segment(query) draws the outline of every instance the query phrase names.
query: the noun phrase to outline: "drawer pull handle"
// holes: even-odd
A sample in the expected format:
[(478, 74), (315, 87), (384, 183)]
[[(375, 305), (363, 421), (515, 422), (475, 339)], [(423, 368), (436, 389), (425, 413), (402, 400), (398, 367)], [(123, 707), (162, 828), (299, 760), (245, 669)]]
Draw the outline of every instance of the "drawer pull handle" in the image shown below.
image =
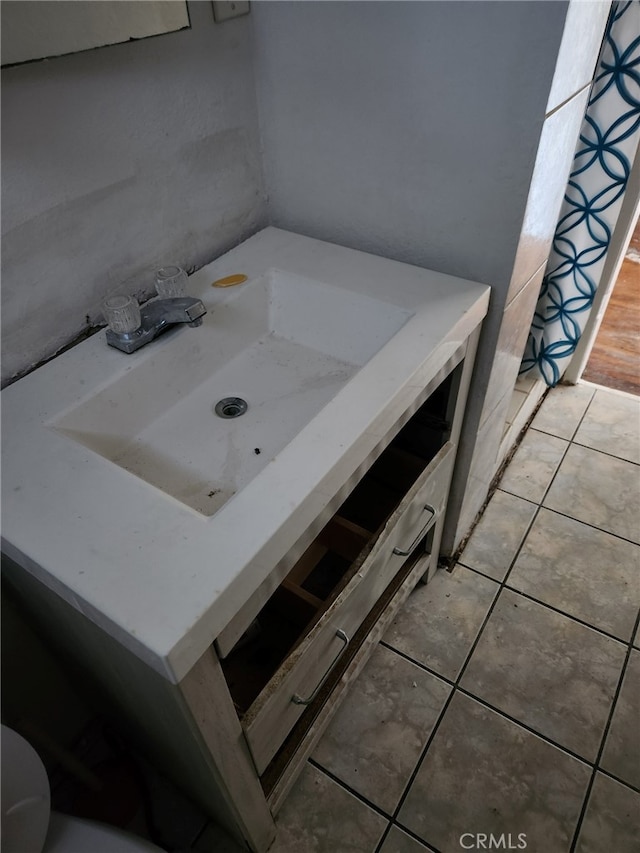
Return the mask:
[(392, 553), (396, 555), (405, 557), (410, 555), (413, 551), (422, 537), (424, 536), (437, 515), (437, 510), (432, 506), (427, 503), (424, 507), (424, 511), (430, 512), (431, 514), (428, 520), (422, 528), (407, 550), (396, 547), (394, 547)]
[(330, 664), (321, 680), (311, 695), (306, 699), (294, 694), (291, 699), (294, 704), (301, 705), (309, 705), (314, 701), (327, 678), (333, 668), (346, 649), (349, 642), (349, 638), (343, 630), (338, 629), (335, 636), (342, 640), (344, 644)]

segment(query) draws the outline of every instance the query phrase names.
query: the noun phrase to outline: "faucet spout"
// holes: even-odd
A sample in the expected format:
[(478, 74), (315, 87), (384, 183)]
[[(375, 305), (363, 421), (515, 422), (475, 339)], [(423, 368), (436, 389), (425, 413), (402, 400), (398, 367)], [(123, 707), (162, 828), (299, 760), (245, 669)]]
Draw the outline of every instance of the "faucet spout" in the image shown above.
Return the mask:
[(158, 299), (149, 302), (141, 308), (142, 327), (162, 328), (167, 325), (182, 323), (190, 324), (204, 315), (206, 311), (201, 300), (183, 296)]
[(141, 324), (136, 331), (124, 333), (117, 333), (108, 327), (106, 334), (107, 343), (126, 353), (132, 353), (153, 340), (169, 328), (179, 323), (185, 323), (192, 327), (200, 326), (206, 310), (201, 300), (190, 297), (182, 296), (152, 300), (140, 308)]

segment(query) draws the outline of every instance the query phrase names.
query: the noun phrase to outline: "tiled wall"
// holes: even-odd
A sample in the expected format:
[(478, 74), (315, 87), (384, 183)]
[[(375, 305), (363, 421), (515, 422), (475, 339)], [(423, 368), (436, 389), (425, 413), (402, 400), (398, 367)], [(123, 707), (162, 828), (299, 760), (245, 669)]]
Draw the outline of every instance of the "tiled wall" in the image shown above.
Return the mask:
[(493, 323), (487, 327), (478, 355), (467, 416), (461, 441), (461, 449), (453, 481), (447, 526), (443, 540), (443, 551), (452, 554), (468, 531), (486, 498), (488, 488), (501, 461), (500, 446), (522, 355), (536, 304), (582, 120), (610, 6), (608, 2), (587, 3), (574, 0), (570, 5), (550, 92), (516, 254), (506, 295), (493, 291)]

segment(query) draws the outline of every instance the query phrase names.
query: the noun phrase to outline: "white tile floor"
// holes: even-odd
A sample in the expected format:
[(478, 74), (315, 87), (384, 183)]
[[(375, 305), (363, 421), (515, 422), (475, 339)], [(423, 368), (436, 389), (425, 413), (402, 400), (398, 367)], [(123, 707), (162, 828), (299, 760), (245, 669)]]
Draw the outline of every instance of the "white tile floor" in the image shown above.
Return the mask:
[[(640, 399), (583, 385), (552, 390), (545, 400), (452, 574), (440, 571), (427, 587), (418, 587), (388, 631), (313, 754), (278, 817), (278, 835), (271, 853), (409, 853), (488, 849), (490, 833), (507, 849), (525, 849), (533, 853), (629, 853), (640, 850), (640, 650), (637, 646), (640, 599)], [(237, 849), (210, 825), (195, 844), (195, 851), (232, 851)]]

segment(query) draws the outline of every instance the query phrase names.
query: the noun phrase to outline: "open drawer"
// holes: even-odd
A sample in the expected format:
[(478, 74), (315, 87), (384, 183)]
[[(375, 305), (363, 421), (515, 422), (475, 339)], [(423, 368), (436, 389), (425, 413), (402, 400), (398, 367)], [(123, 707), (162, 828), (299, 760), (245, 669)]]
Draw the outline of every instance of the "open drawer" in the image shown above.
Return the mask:
[(406, 439), (403, 445), (389, 446), (296, 564), (258, 617), (253, 634), (249, 632), (222, 665), (258, 772), (262, 774), (309, 703), (313, 700), (333, 667), (349, 646), (349, 642), (405, 561), (417, 549), (443, 511), (454, 459), (454, 446), (447, 440), (429, 463), (408, 449)]

